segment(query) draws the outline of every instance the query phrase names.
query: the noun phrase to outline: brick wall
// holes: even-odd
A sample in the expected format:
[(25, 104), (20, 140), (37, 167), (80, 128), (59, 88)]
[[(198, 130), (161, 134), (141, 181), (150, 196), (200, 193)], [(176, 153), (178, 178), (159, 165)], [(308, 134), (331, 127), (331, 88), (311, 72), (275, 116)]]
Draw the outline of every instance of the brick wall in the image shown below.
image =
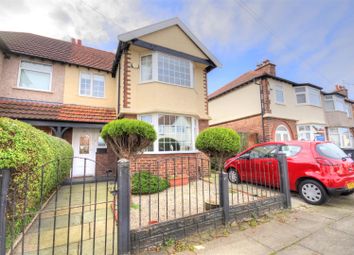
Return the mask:
[(96, 156), (96, 176), (106, 176), (108, 170), (111, 170), (114, 174), (117, 168), (117, 158), (112, 149), (108, 146), (108, 148), (106, 149), (97, 149)]
[(199, 128), (199, 132), (200, 132), (209, 127), (209, 120), (201, 120), (201, 118), (198, 122)]
[(265, 141), (273, 141), (275, 138), (275, 132), (276, 128), (280, 125), (284, 125), (289, 130), (291, 137), (292, 140), (296, 140), (297, 138), (296, 120), (290, 120), (275, 118), (265, 117), (264, 119), (265, 133)]
[(262, 123), (261, 115), (253, 115), (255, 116), (250, 116), (245, 118), (234, 120), (227, 122), (221, 123), (213, 126), (225, 127), (230, 128), (238, 132), (243, 133), (247, 133), (252, 136), (252, 134), (256, 134), (260, 142), (263, 138)]
[[(170, 239), (175, 240), (181, 239), (190, 235), (222, 226), (223, 226), (223, 212), (222, 208), (218, 208), (195, 215), (160, 223), (144, 228), (131, 231), (131, 247), (133, 254), (140, 252), (149, 247), (159, 245)], [(242, 205), (232, 206), (230, 208), (230, 223), (235, 222), (239, 222), (255, 216), (258, 217), (262, 216), (272, 210), (281, 209), (284, 199), (284, 195), (266, 199)]]
[(290, 120), (275, 118), (265, 117), (263, 121), (264, 121), (264, 129), (265, 137), (263, 138), (262, 120), (261, 115), (252, 116), (227, 122), (221, 123), (213, 126), (227, 127), (241, 133), (248, 133), (252, 138), (249, 142), (249, 146), (254, 145), (254, 135), (256, 134), (259, 142), (263, 142), (272, 141), (275, 139), (275, 130), (279, 125), (283, 125), (287, 127), (290, 132), (291, 138), (293, 140), (297, 139), (297, 135), (296, 122), (295, 120)]
[(124, 53), (123, 73), (123, 107), (126, 108), (130, 108), (131, 90), (131, 72), (130, 68), (131, 64), (131, 53), (128, 51)]
[(139, 156), (136, 160), (131, 162), (131, 172), (135, 172), (139, 170), (149, 171), (155, 175), (158, 175), (164, 178), (171, 176), (178, 175), (188, 176), (192, 178), (192, 179), (198, 176), (208, 175), (210, 165), (209, 158), (205, 154), (201, 153), (184, 153), (182, 154), (146, 154)]

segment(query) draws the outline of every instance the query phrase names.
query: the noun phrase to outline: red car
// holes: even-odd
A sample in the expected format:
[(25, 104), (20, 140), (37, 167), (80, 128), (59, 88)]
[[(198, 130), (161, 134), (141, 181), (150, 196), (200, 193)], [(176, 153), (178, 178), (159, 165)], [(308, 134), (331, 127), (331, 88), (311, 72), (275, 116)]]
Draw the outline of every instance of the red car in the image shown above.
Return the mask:
[(332, 143), (326, 142), (285, 141), (283, 142), (271, 142), (258, 144), (235, 156), (226, 161), (224, 167), (224, 171), (228, 173), (228, 178), (231, 183), (239, 183), (243, 181), (248, 182), (261, 184), (275, 187), (279, 187), (279, 182), (278, 163), (275, 157), (280, 150), (287, 154), (290, 189), (299, 193), (302, 198), (308, 203), (316, 205), (320, 205), (326, 202), (330, 195), (349, 195), (354, 193), (354, 163), (350, 156), (343, 152), (339, 147)]

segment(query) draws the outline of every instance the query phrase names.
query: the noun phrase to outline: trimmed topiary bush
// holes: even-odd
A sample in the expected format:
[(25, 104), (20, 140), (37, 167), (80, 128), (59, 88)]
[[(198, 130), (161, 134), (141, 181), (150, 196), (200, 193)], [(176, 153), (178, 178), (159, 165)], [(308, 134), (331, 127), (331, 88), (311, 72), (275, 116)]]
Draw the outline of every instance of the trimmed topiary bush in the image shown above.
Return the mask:
[(167, 180), (160, 177), (154, 175), (146, 171), (142, 171), (139, 173), (134, 173), (132, 177), (132, 194), (151, 194), (163, 191), (169, 187), (169, 183)]
[[(0, 118), (0, 169), (9, 168), (13, 169), (11, 175), (9, 194), (10, 201), (14, 203), (13, 198), (14, 190), (16, 193), (16, 206), (15, 210), (18, 216), (23, 214), (24, 200), (27, 199), (26, 213), (33, 212), (33, 214), (28, 216), (22, 221), (20, 216), (14, 223), (15, 231), (17, 234), (23, 226), (30, 222), (35, 213), (39, 209), (41, 189), (42, 167), (44, 171), (43, 178), (43, 201), (45, 201), (50, 195), (56, 187), (57, 183), (61, 181), (66, 177), (70, 175), (71, 164), (73, 153), (71, 145), (64, 140), (51, 136), (40, 130), (35, 128), (30, 125), (23, 122), (6, 118)], [(11, 218), (12, 210), (8, 210), (8, 217)], [(10, 204), (9, 208), (14, 208)]]
[(217, 162), (217, 166), (218, 170), (222, 170), (222, 166), (226, 159), (231, 156), (238, 152), (240, 148), (240, 137), (237, 132), (229, 128), (216, 127), (212, 127), (206, 129), (199, 134), (196, 140), (196, 148), (201, 151), (205, 153)]
[(118, 119), (110, 122), (104, 126), (101, 132), (101, 136), (105, 141), (112, 149), (119, 158), (124, 158), (129, 159), (143, 152), (144, 149), (156, 140), (157, 136), (153, 126), (150, 124), (143, 121), (131, 119)]

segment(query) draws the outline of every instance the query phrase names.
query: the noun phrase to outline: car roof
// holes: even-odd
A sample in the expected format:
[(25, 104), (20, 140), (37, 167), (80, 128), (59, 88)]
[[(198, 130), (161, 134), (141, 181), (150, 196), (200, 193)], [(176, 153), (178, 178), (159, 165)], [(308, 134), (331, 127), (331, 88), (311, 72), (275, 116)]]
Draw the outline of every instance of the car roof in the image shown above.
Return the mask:
[(303, 141), (293, 140), (291, 141), (276, 141), (260, 143), (255, 145), (255, 146), (268, 145), (300, 145), (300, 146), (303, 145), (318, 144), (323, 143), (327, 143), (329, 142), (315, 141)]

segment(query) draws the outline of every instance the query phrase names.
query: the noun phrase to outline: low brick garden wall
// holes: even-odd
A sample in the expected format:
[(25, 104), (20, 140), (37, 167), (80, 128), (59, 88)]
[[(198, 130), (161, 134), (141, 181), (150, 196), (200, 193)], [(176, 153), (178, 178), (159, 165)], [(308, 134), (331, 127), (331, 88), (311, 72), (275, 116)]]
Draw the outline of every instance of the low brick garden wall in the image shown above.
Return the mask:
[[(149, 247), (163, 244), (164, 241), (171, 239), (178, 240), (198, 232), (204, 231), (224, 225), (223, 212), (223, 208), (217, 208), (206, 212), (178, 219), (165, 222), (134, 230), (131, 231), (131, 248), (133, 253), (136, 253)], [(241, 221), (254, 216), (258, 217), (262, 216), (271, 210), (281, 209), (285, 198), (281, 193), (280, 195), (242, 205), (230, 206), (230, 223), (237, 221)]]

